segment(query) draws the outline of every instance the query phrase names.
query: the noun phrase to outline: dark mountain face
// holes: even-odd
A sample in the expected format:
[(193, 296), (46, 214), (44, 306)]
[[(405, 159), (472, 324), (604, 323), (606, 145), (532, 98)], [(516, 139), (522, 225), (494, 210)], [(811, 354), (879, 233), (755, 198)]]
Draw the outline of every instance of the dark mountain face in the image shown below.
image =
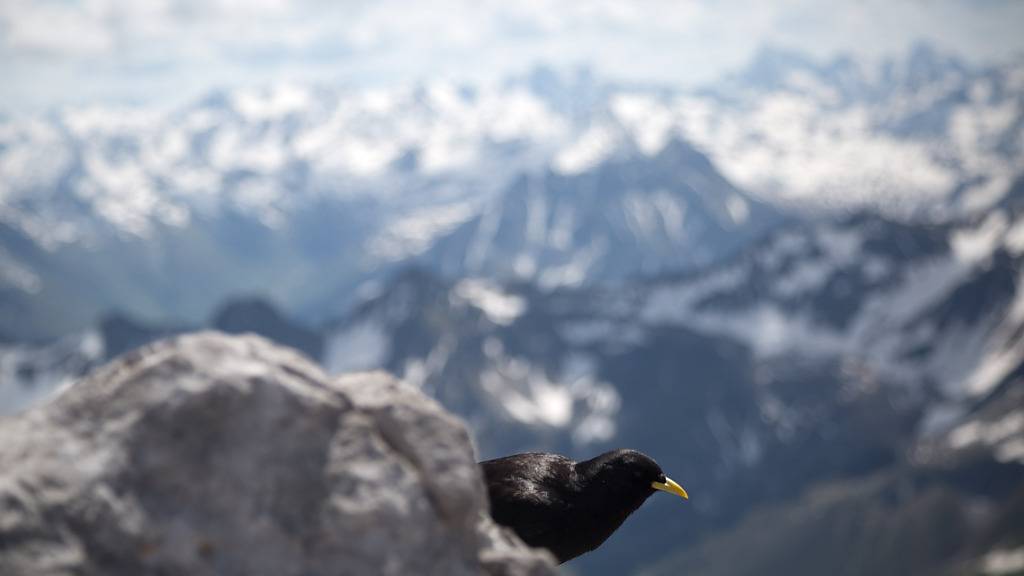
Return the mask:
[(315, 359), (321, 356), (323, 344), (322, 334), (284, 316), (267, 300), (252, 297), (228, 300), (208, 322), (193, 324), (163, 324), (143, 321), (123, 313), (106, 314), (94, 329), (70, 334), (60, 339), (30, 343), (19, 341), (0, 343), (0, 415), (16, 412), (39, 401), (62, 386), (67, 385), (104, 363), (155, 341), (202, 329), (213, 329), (231, 333), (255, 333), (279, 344), (294, 348)]
[[(924, 466), (899, 467), (850, 480), (826, 482), (798, 498), (761, 507), (735, 526), (705, 541), (688, 546), (640, 573), (651, 576), (695, 573), (722, 576), (751, 576), (759, 574), (815, 575), (819, 574), (952, 575), (985, 573), (988, 550), (1012, 550), (1022, 533), (1019, 514), (1024, 468), (979, 458), (954, 470)], [(964, 485), (963, 476), (1007, 481), (981, 487)]]
[[(774, 232), (737, 257), (693, 273), (601, 289), (562, 289), (549, 292), (479, 280), (441, 281), (422, 271), (403, 275), (334, 332), (328, 343), (328, 366), (347, 367), (345, 343), (371, 333), (373, 346), (355, 351), (422, 385), (466, 418), (477, 435), (482, 458), (526, 450), (549, 449), (581, 457), (618, 445), (644, 448), (698, 495), (686, 514), (654, 506), (643, 508), (606, 544), (607, 553), (576, 561), (585, 573), (624, 573), (687, 542), (724, 530), (751, 509), (800, 501), (805, 490), (880, 475), (913, 485), (915, 492), (894, 504), (903, 518), (884, 530), (898, 531), (932, 516), (962, 518), (972, 497), (950, 478), (977, 478), (987, 470), (1008, 481), (995, 498), (1016, 486), (1014, 447), (1020, 430), (994, 437), (1004, 417), (1012, 424), (1020, 412), (1008, 390), (1018, 390), (1024, 357), (1018, 346), (1024, 320), (1017, 312), (1022, 251), (1011, 233), (1015, 220), (993, 228), (983, 220), (949, 224), (914, 224), (863, 214), (835, 220), (797, 223)], [(905, 480), (908, 458), (935, 444), (955, 454), (984, 447), (988, 464), (956, 463), (936, 481)], [(917, 558), (899, 566), (921, 574), (953, 557), (973, 562), (980, 548), (964, 547), (940, 554), (935, 551), (951, 534), (923, 531)], [(860, 500), (851, 496), (826, 512), (845, 522), (862, 522)], [(936, 493), (956, 492), (949, 506), (934, 507)], [(934, 478), (924, 471), (911, 473), (910, 478)], [(802, 525), (792, 535), (818, 529)], [(975, 536), (976, 525), (962, 527)]]
[[(669, 570), (706, 558), (713, 566), (733, 566), (717, 554), (749, 538), (747, 523), (779, 523), (778, 550), (823, 530), (819, 515), (856, 526), (877, 521), (891, 508), (894, 518), (880, 529), (887, 534), (921, 528), (910, 564), (893, 564), (922, 574), (942, 561), (971, 562), (1014, 530), (1012, 520), (998, 513), (961, 525), (972, 502), (1009, 497), (1019, 484), (1020, 394), (1024, 371), (1019, 286), (1021, 249), (1014, 233), (1020, 216), (1006, 208), (1001, 216), (941, 225), (902, 223), (871, 215), (795, 223), (771, 233), (733, 259), (686, 274), (603, 287), (541, 290), (528, 283), (503, 283), (477, 278), (446, 280), (423, 268), (404, 269), (381, 284), (376, 295), (322, 333), (290, 324), (263, 302), (239, 301), (225, 306), (213, 324), (225, 330), (254, 330), (312, 353), (322, 341), (322, 362), (331, 371), (385, 368), (421, 387), (469, 422), (482, 458), (532, 450), (552, 450), (580, 459), (623, 445), (646, 451), (695, 495), (688, 507), (643, 506), (597, 553), (575, 561), (584, 573), (626, 573), (663, 557)], [(66, 343), (47, 352), (4, 349), (28, 377), (82, 369), (89, 346)], [(105, 322), (98, 349), (112, 353), (164, 332), (122, 319)], [(813, 566), (824, 567), (836, 560), (835, 540), (826, 538)], [(726, 543), (678, 553), (681, 543), (696, 543), (712, 535)], [(868, 533), (851, 529), (857, 551), (868, 550)], [(949, 552), (946, 538), (977, 540)], [(764, 562), (781, 568), (787, 560), (765, 551)], [(950, 531), (922, 529), (945, 517)], [(867, 504), (891, 497), (891, 504)]]
[(320, 333), (303, 327), (286, 319), (271, 305), (263, 299), (254, 298), (232, 300), (217, 311), (211, 322), (212, 328), (231, 334), (253, 333), (262, 335), (280, 344), (299, 350), (311, 358), (318, 359), (323, 355), (323, 339)]
[(780, 214), (735, 187), (717, 172), (707, 158), (688, 144), (674, 139), (655, 155), (650, 157), (638, 152), (604, 162), (585, 172), (574, 174), (547, 173), (518, 179), (495, 204), (439, 242), (422, 260), (451, 278), (472, 275), (511, 279), (534, 280), (542, 287), (575, 286), (586, 283), (693, 268), (731, 255), (781, 220)]
[(336, 294), (351, 294), (353, 287), (373, 276), (364, 272), (370, 264), (360, 254), (377, 216), (373, 205), (321, 199), (293, 212), (290, 221), (273, 226), (228, 207), (213, 216), (194, 216), (188, 226), (154, 225), (143, 238), (108, 230), (98, 231), (79, 242), (43, 249), (19, 231), (0, 225), (0, 235), (13, 259), (28, 264), (36, 281), (29, 290), (4, 290), (0, 303), (0, 326), (8, 327), (21, 339), (47, 339), (89, 326), (109, 311), (119, 310), (155, 323), (200, 323), (212, 312), (215, 305), (240, 293), (263, 292), (282, 302), (320, 301), (321, 316), (346, 310), (349, 302)]
[(102, 360), (109, 360), (157, 340), (189, 331), (191, 327), (176, 327), (148, 325), (140, 322), (123, 314), (112, 314), (103, 318), (99, 326), (99, 335), (102, 340)]

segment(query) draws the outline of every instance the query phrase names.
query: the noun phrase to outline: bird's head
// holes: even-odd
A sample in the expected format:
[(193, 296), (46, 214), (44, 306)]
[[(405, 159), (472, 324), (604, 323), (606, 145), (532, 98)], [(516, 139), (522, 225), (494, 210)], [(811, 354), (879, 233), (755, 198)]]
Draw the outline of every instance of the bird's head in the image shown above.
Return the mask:
[(651, 458), (635, 450), (615, 450), (579, 464), (580, 473), (590, 479), (590, 483), (602, 491), (620, 498), (637, 499), (641, 502), (658, 490), (663, 491), (688, 499), (688, 494), (679, 484), (667, 477), (658, 464)]

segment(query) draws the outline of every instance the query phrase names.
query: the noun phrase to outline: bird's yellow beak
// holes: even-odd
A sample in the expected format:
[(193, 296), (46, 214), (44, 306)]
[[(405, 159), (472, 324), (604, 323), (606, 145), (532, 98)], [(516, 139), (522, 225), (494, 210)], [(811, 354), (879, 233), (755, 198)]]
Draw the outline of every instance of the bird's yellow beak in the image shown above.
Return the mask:
[(670, 478), (666, 478), (665, 483), (655, 481), (650, 485), (655, 489), (677, 495), (687, 500), (689, 499), (688, 495), (685, 489)]

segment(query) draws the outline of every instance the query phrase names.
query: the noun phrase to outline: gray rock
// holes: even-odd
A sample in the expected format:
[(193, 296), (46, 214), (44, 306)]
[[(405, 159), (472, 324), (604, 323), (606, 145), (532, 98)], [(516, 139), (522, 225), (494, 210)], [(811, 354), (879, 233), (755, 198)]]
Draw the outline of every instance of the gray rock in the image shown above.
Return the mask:
[(544, 575), (557, 573), (549, 554), (526, 547), (510, 533), (493, 525), (486, 513), (486, 498), (465, 426), (418, 391), (380, 373), (351, 375), (332, 381), (308, 359), (257, 337), (202, 333), (159, 342), (101, 368), (48, 403), (0, 423), (0, 575), (287, 575), (460, 574)]

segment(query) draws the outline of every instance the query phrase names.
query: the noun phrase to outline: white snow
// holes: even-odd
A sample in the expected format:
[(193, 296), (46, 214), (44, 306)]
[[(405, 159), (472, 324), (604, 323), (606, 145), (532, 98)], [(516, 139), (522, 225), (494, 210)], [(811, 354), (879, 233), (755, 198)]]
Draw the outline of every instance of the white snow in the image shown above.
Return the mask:
[(573, 401), (570, 391), (564, 386), (550, 381), (541, 369), (535, 368), (524, 359), (501, 356), (480, 374), (480, 383), (483, 389), (494, 397), (510, 417), (525, 424), (564, 427), (571, 421), (573, 414)]
[[(521, 86), (481, 84), (469, 96), (452, 82), (440, 81), (381, 89), (316, 89), (287, 83), (258, 89), (242, 89), (173, 110), (97, 106), (66, 109), (52, 117), (0, 120), (0, 215), (51, 249), (109, 225), (126, 234), (145, 235), (155, 221), (182, 226), (207, 209), (240, 203), (265, 222), (281, 221), (306, 192), (383, 198), (407, 208), (421, 195), (447, 194), (439, 182), (489, 198), (518, 175), (551, 167), (563, 173), (583, 172), (625, 149), (656, 155), (676, 134), (689, 139), (732, 179), (761, 196), (804, 210), (841, 210), (873, 205), (892, 212), (932, 208), (960, 183), (976, 182), (963, 193), (964, 210), (987, 208), (1001, 196), (1021, 165), (1019, 120), (1024, 112), (1014, 92), (996, 91), (988, 80), (964, 86), (972, 97), (965, 103), (942, 104), (963, 79), (953, 74), (932, 85), (873, 99), (840, 100), (827, 82), (801, 70), (788, 76), (781, 91), (735, 90), (725, 83), (726, 98), (680, 90), (655, 92), (634, 88), (612, 88), (589, 116), (550, 109), (545, 100)], [(20, 199), (38, 200), (65, 193), (75, 194), (96, 210), (45, 216), (16, 208)], [(925, 105), (949, 117), (936, 136), (906, 136), (888, 128), (910, 118)], [(657, 204), (667, 233), (682, 234), (683, 206)], [(295, 190), (279, 183), (297, 165), (308, 171), (308, 190)], [(730, 217), (739, 224), (749, 217), (749, 206), (735, 196), (725, 200)], [(240, 171), (262, 177), (258, 186), (229, 187), (225, 182)], [(571, 223), (546, 232), (548, 242), (565, 248)], [(1020, 67), (1001, 68), (1007, 87), (1019, 81)], [(396, 170), (395, 161), (407, 156), (412, 164)], [(881, 77), (865, 64), (869, 82)], [(74, 169), (76, 156), (85, 160), (80, 174)]]
[(785, 275), (777, 279), (773, 285), (774, 293), (785, 298), (791, 298), (822, 287), (832, 274), (835, 268), (832, 262), (822, 259), (804, 260), (799, 262)]
[(749, 216), (749, 206), (747, 202), (739, 196), (734, 194), (729, 196), (726, 203), (726, 207), (732, 220), (736, 224), (742, 224), (746, 222)]
[(601, 260), (607, 251), (608, 243), (607, 237), (594, 237), (587, 245), (578, 247), (570, 253), (568, 259), (560, 264), (547, 266), (541, 271), (537, 280), (538, 286), (545, 290), (550, 290), (560, 287), (576, 287), (582, 285), (592, 270), (599, 266)]
[(655, 155), (662, 150), (676, 129), (676, 122), (670, 110), (664, 105), (648, 95), (633, 93), (625, 93), (611, 96), (610, 107), (613, 113), (620, 122), (629, 128), (632, 137), (642, 152), (650, 156)]
[[(815, 231), (816, 244), (825, 252), (821, 257), (806, 256), (798, 261), (795, 267), (786, 274), (778, 278), (772, 286), (774, 293), (785, 298), (790, 298), (821, 288), (835, 272), (853, 264), (860, 258), (862, 238), (855, 230), (821, 227)], [(788, 240), (784, 237), (776, 242), (784, 247), (791, 245), (797, 248), (804, 244), (805, 240)], [(779, 257), (775, 255), (768, 260)], [(769, 254), (777, 253), (777, 249)], [(796, 239), (800, 236), (791, 235)]]
[[(980, 360), (966, 379), (965, 388), (967, 392), (975, 396), (979, 396), (991, 390), (1006, 378), (1010, 373), (1024, 362), (1024, 338), (1015, 337), (1018, 329), (1024, 322), (1024, 291), (1018, 290), (1015, 299), (1006, 312), (996, 315), (995, 319), (998, 323), (993, 327), (983, 355), (980, 355)], [(1018, 287), (1024, 282), (1024, 273), (1017, 277)]]
[(1024, 570), (1024, 547), (1012, 549), (1000, 549), (992, 550), (983, 557), (981, 569), (986, 576), (1003, 576), (1017, 573)]
[(372, 319), (367, 319), (329, 336), (326, 342), (323, 365), (329, 373), (336, 374), (385, 368), (390, 355), (390, 345), (387, 333), (382, 325)]
[(825, 355), (839, 353), (846, 347), (846, 340), (843, 335), (822, 326), (800, 314), (787, 312), (769, 304), (762, 304), (754, 308), (735, 314), (714, 313), (701, 316), (693, 323), (697, 326), (716, 333), (724, 333), (749, 344), (757, 355), (763, 358), (769, 358), (788, 352), (796, 352), (809, 355)]
[(412, 256), (420, 254), (432, 246), (435, 240), (469, 220), (478, 213), (478, 207), (472, 202), (455, 202), (416, 208), (404, 215), (397, 216), (390, 225), (380, 230), (375, 237), (370, 240), (368, 249), (371, 254), (387, 261), (399, 261)]
[(748, 278), (748, 271), (738, 264), (710, 272), (691, 282), (666, 283), (658, 285), (651, 289), (637, 316), (649, 325), (675, 321), (684, 323), (691, 313), (691, 308), (695, 302), (710, 294), (729, 291), (742, 285)]
[(311, 103), (311, 96), (307, 90), (294, 85), (283, 84), (266, 91), (257, 91), (245, 90), (235, 93), (232, 97), (233, 104), (238, 111), (248, 119), (252, 121), (262, 121), (278, 119), (289, 114), (302, 113)]
[(989, 257), (999, 245), (1008, 227), (1008, 220), (1006, 215), (1002, 210), (991, 212), (977, 228), (959, 230), (952, 236), (952, 245), (956, 258), (961, 262), (967, 264), (974, 264)]
[[(265, 88), (237, 90), (173, 110), (87, 107), (64, 110), (58, 117), (0, 121), (0, 204), (5, 216), (49, 248), (78, 239), (82, 231), (54, 233), (53, 222), (36, 222), (43, 216), (16, 208), (18, 200), (74, 193), (94, 207), (97, 219), (88, 210), (57, 216), (78, 227), (101, 229), (109, 225), (128, 234), (145, 235), (155, 220), (182, 226), (196, 213), (238, 204), (264, 221), (280, 220), (310, 192), (386, 199), (411, 209), (423, 195), (436, 202), (455, 189), (465, 198), (470, 190), (480, 200), (501, 190), (513, 176), (544, 166), (557, 148), (570, 140), (566, 119), (550, 111), (541, 99), (523, 90), (481, 85), (474, 98), (463, 97), (454, 85), (442, 82), (420, 87), (401, 86), (383, 90), (317, 89), (286, 84)], [(307, 172), (307, 190), (281, 184), (297, 164)], [(236, 187), (226, 184), (239, 173), (259, 179), (259, 184)], [(415, 162), (396, 171), (392, 163), (407, 153)], [(76, 154), (85, 160), (81, 173), (73, 169)], [(67, 187), (57, 186), (66, 177)]]
[(996, 459), (1002, 462), (1015, 462), (1024, 464), (1024, 438), (1017, 437), (1007, 441), (998, 446), (995, 451)]
[(502, 326), (509, 325), (527, 311), (526, 299), (518, 295), (506, 293), (496, 284), (482, 279), (465, 279), (454, 286), (454, 294), (482, 311), (494, 323)]
[(0, 286), (5, 286), (14, 288), (28, 294), (34, 294), (39, 292), (42, 287), (42, 282), (38, 275), (27, 266), (16, 259), (4, 248), (0, 245)]
[(981, 182), (970, 186), (964, 191), (962, 203), (965, 211), (969, 214), (980, 213), (991, 208), (997, 202), (1004, 197), (1011, 183), (1010, 175), (1005, 175), (995, 172), (984, 176)]
[(496, 400), (496, 404), (511, 418), (528, 425), (570, 429), (574, 443), (585, 444), (608, 440), (614, 435), (616, 428), (615, 419), (621, 405), (621, 400), (613, 385), (596, 379), (597, 366), (594, 359), (585, 354), (573, 353), (566, 358), (556, 378), (550, 379), (542, 368), (533, 365), (525, 359), (507, 356), (500, 342), (495, 339), (488, 339), (483, 346), (490, 363), (480, 376), (481, 387)]
[[(575, 426), (572, 435), (573, 441), (577, 444), (585, 444), (610, 440), (614, 436), (617, 429), (616, 419), (621, 406), (621, 399), (615, 387), (608, 383), (596, 380), (592, 371), (573, 379), (563, 374), (563, 380), (569, 382), (570, 390), (575, 398), (582, 402), (585, 408), (583, 416)], [(571, 356), (569, 362), (574, 361)]]
[(994, 422), (971, 421), (958, 427), (951, 432), (949, 438), (950, 445), (954, 448), (959, 449), (977, 443), (982, 443), (989, 446), (997, 445), (1012, 437), (1024, 434), (1024, 412), (1013, 412)]
[(764, 96), (746, 108), (731, 108), (708, 101), (702, 105), (709, 112), (687, 117), (683, 128), (686, 134), (704, 148), (729, 177), (748, 189), (788, 202), (808, 202), (825, 207), (877, 205), (901, 207), (902, 201), (917, 203), (926, 198), (936, 198), (949, 193), (955, 181), (953, 173), (933, 158), (927, 145), (889, 136), (874, 128), (870, 111), (855, 107), (844, 110), (826, 110), (823, 104), (806, 95), (776, 93)]
[(1004, 237), (1004, 245), (1012, 256), (1021, 256), (1024, 252), (1024, 216), (1015, 222), (1007, 231)]
[(618, 138), (610, 127), (603, 125), (598, 125), (590, 128), (557, 154), (553, 162), (553, 167), (559, 172), (565, 174), (577, 174), (592, 168), (605, 159), (614, 151)]
[[(820, 257), (805, 249), (804, 237), (792, 233), (779, 236), (760, 253), (757, 263), (772, 270), (789, 254), (807, 254), (797, 257), (797, 265), (779, 277), (760, 296), (733, 307), (696, 307), (709, 294), (726, 294), (743, 286), (753, 261), (747, 260), (682, 281), (657, 285), (647, 290), (635, 315), (648, 325), (680, 324), (713, 334), (724, 334), (747, 344), (759, 357), (770, 358), (786, 354), (835, 355), (856, 359), (901, 381), (925, 375), (939, 384), (950, 398), (979, 397), (1001, 381), (1010, 371), (1024, 360), (1024, 341), (1010, 341), (1015, 329), (1024, 319), (1024, 299), (1019, 298), (1008, 312), (956, 324), (938, 333), (933, 325), (921, 324), (909, 331), (910, 322), (939, 302), (972, 273), (972, 265), (951, 257), (936, 257), (901, 265), (899, 281), (889, 288), (869, 291), (850, 325), (841, 330), (820, 322), (800, 308), (783, 308), (773, 297), (793, 298), (820, 290), (834, 270), (863, 266), (870, 277), (879, 278), (890, 273), (892, 264), (880, 258), (863, 260), (860, 233), (855, 230), (820, 228), (814, 232), (815, 244), (823, 249)], [(580, 330), (569, 324), (565, 335), (584, 344), (594, 337), (590, 332), (618, 329), (613, 323), (583, 325)], [(926, 358), (905, 358), (906, 352), (927, 344), (933, 348)], [(975, 243), (989, 248), (992, 241)]]

